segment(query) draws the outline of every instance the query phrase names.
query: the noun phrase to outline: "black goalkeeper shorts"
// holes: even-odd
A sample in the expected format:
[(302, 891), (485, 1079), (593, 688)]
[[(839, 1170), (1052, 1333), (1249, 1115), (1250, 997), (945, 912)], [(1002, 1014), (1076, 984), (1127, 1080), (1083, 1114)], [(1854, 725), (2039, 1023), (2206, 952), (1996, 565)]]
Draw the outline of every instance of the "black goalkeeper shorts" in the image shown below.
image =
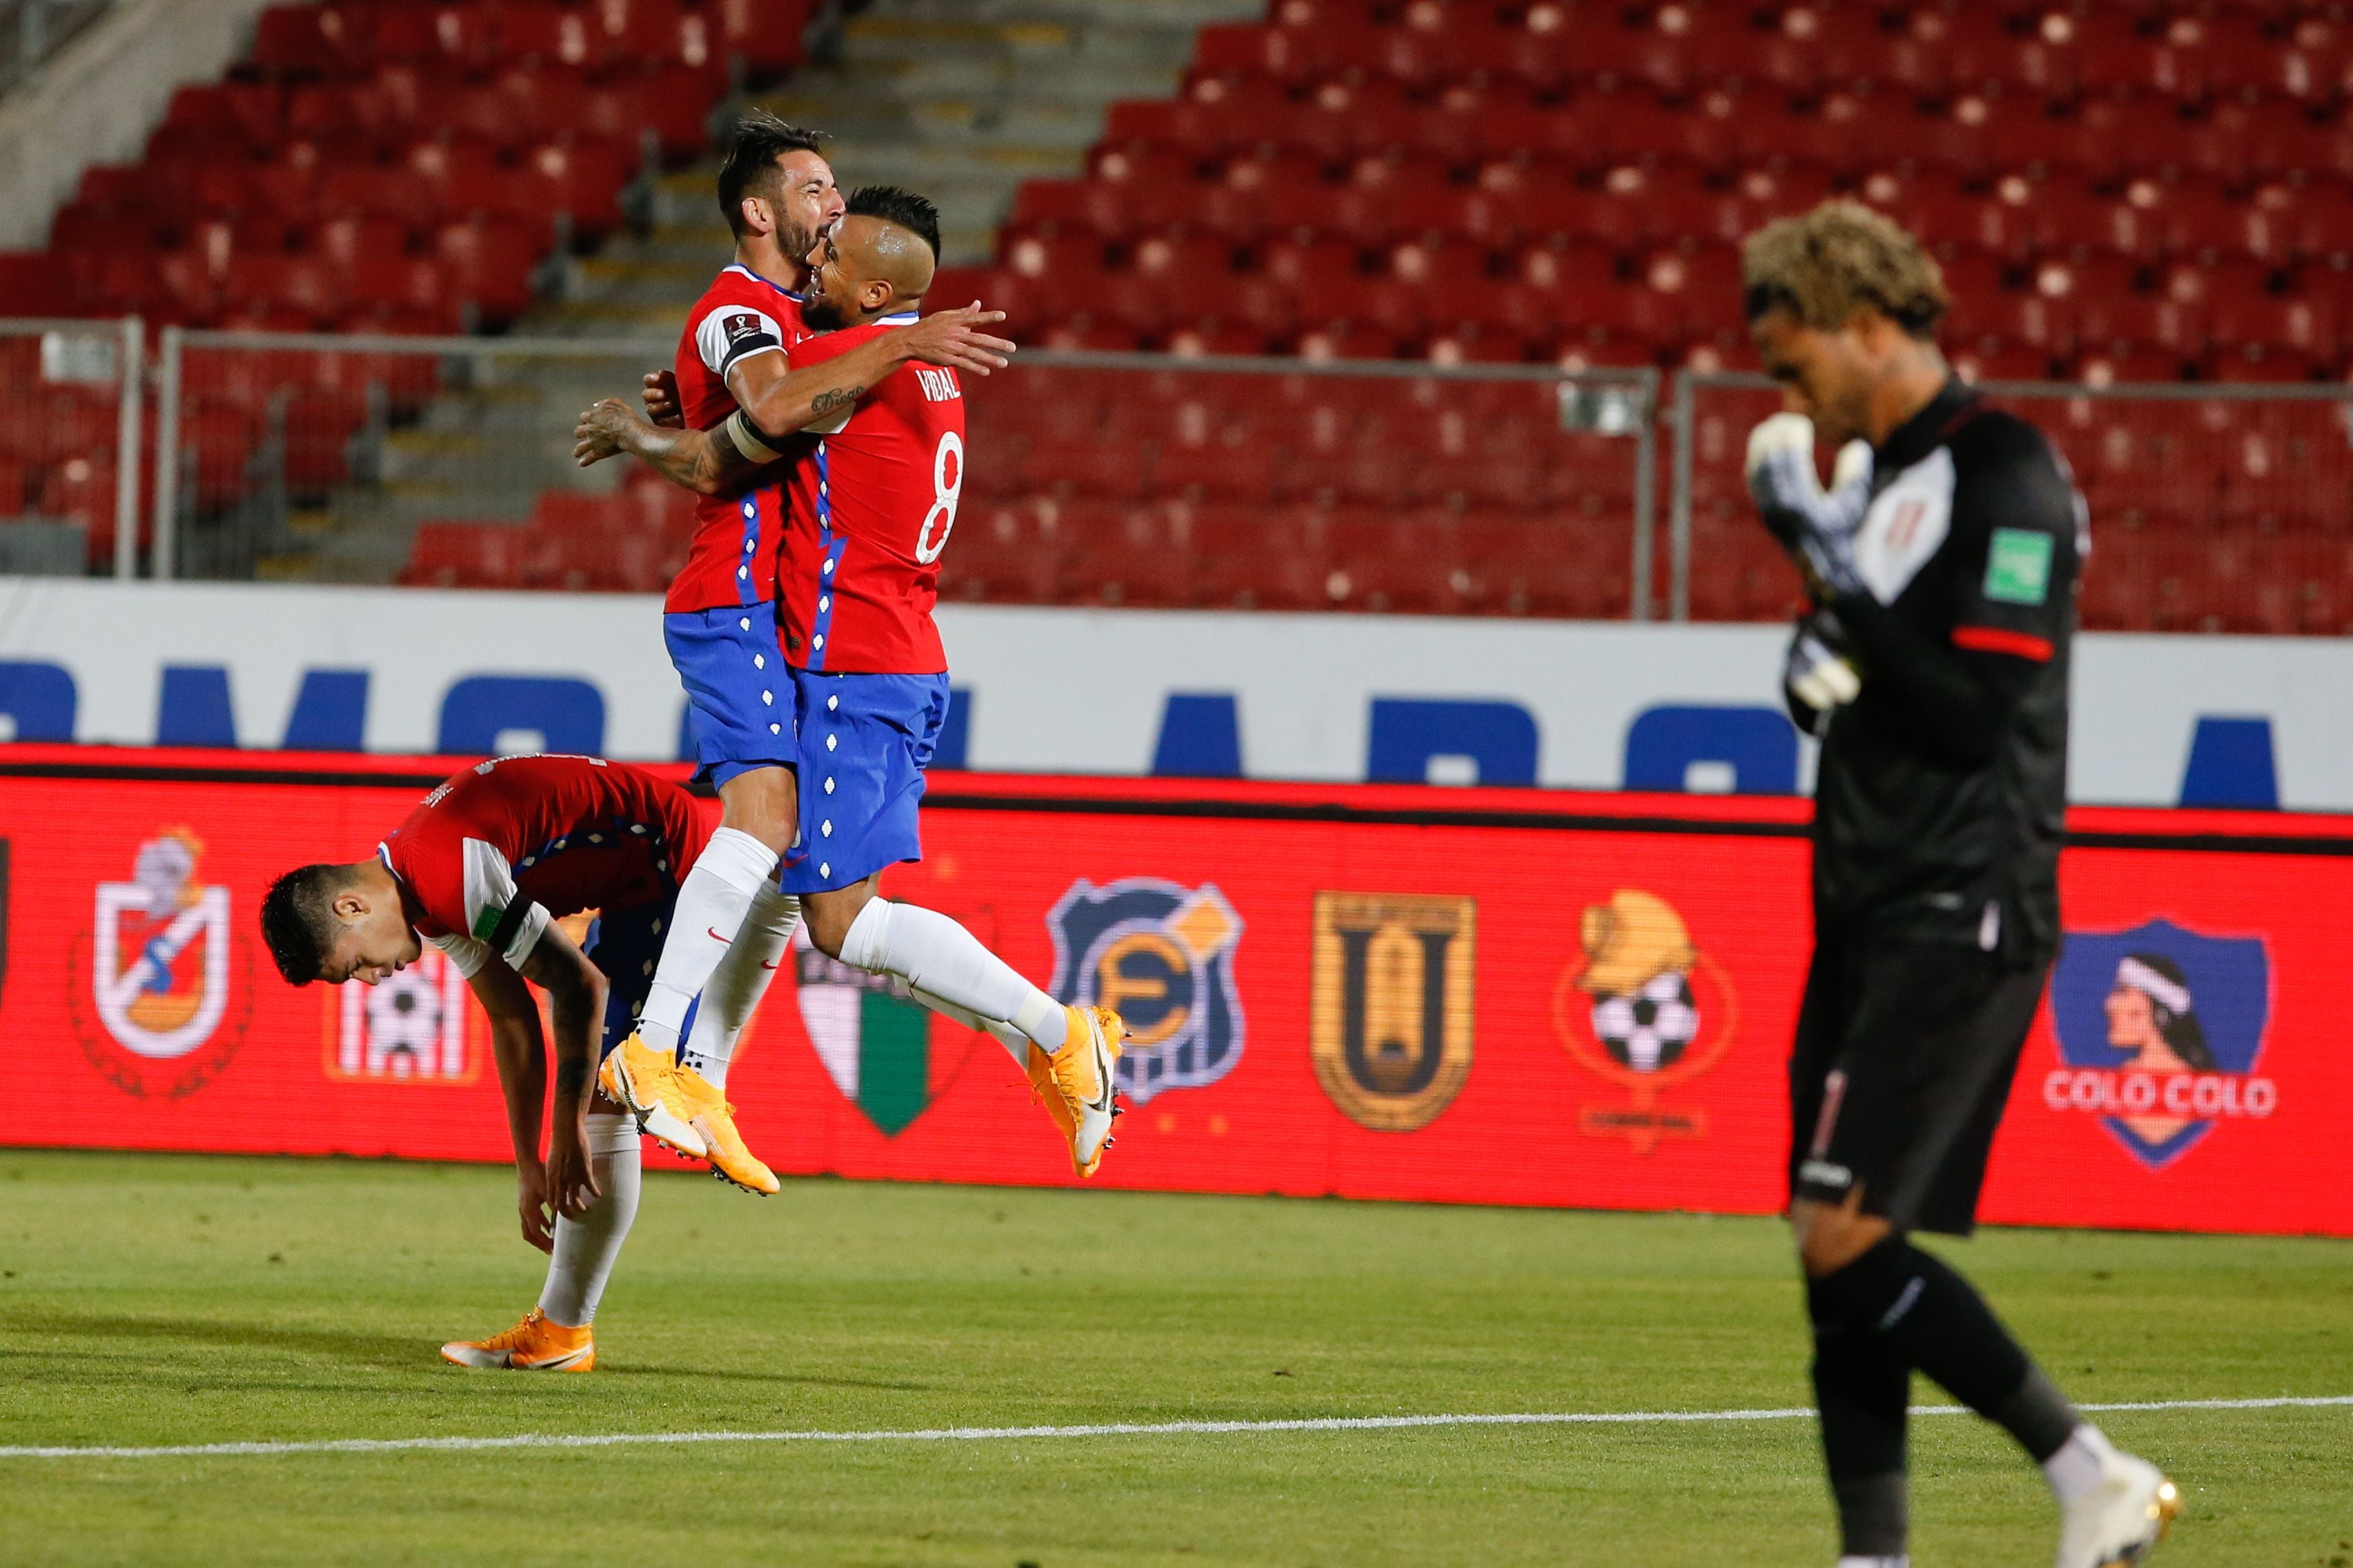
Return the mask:
[(1819, 935), (1807, 982), (1789, 1068), (1793, 1123), (1789, 1171), (1792, 1197), (1841, 1205), (1860, 1187), (1862, 1213), (1884, 1218), (1898, 1231), (1925, 1230), (1966, 1237), (1971, 1231), (1989, 1151), (2048, 973), (2047, 960), (2022, 968), (1966, 945)]

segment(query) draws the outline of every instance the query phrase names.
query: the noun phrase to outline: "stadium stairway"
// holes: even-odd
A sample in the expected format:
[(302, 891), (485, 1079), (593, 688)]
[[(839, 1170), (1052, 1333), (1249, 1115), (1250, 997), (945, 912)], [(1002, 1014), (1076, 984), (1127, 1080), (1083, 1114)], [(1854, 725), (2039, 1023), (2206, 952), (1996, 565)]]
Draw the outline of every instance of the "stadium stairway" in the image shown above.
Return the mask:
[[(1250, 0), (882, 0), (813, 38), (818, 60), (756, 101), (777, 113), (830, 132), (843, 184), (902, 184), (941, 202), (948, 260), (978, 264), (993, 255), (996, 231), (1023, 179), (1079, 173), (1113, 100), (1175, 90), (1201, 25), (1260, 13)], [(383, 500), (308, 542), (301, 574), (325, 579), (459, 582), (525, 578), (546, 584), (653, 588), (682, 548), (682, 501), (617, 463), (581, 474), (554, 429), (595, 397), (632, 393), (636, 369), (600, 360), (543, 363), (491, 387), (445, 395), (386, 441)], [(547, 297), (513, 323), (517, 335), (668, 338), (733, 247), (712, 198), (714, 162), (664, 174), (652, 188), (649, 231), (618, 233), (591, 256), (560, 258), (547, 280)], [(610, 558), (495, 532), (535, 533), (551, 515), (573, 518), (588, 512), (659, 528), (664, 547), (624, 570)]]

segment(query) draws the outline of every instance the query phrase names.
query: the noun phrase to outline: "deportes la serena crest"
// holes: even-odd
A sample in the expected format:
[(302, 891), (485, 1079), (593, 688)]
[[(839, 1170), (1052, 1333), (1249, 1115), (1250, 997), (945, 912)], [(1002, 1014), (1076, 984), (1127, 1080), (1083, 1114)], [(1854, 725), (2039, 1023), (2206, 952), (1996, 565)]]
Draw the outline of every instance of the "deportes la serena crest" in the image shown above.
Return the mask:
[(79, 1041), (93, 1065), (119, 1088), (139, 1098), (178, 1099), (195, 1092), (222, 1070), (243, 1040), (249, 1005), (249, 959), (234, 934), (230, 889), (199, 879), (204, 844), (185, 828), (167, 830), (140, 845), (128, 880), (98, 883), (90, 931), (72, 945), (69, 964), (88, 973), (69, 975), (69, 995)]
[(1707, 1073), (1720, 1061), (1733, 1040), (1738, 1014), (1734, 990), (1721, 967), (1694, 944), (1683, 915), (1665, 900), (1640, 889), (1618, 889), (1606, 903), (1585, 908), (1580, 921), (1581, 959), (1564, 971), (1555, 989), (1553, 1014), (1555, 1030), (1577, 1065), (1626, 1093), (1623, 1102), (1581, 1107), (1578, 1124), (1589, 1136), (1625, 1137), (1637, 1153), (1648, 1153), (1663, 1139), (1701, 1137), (1707, 1128), (1704, 1110), (1667, 1105), (1667, 1093)]

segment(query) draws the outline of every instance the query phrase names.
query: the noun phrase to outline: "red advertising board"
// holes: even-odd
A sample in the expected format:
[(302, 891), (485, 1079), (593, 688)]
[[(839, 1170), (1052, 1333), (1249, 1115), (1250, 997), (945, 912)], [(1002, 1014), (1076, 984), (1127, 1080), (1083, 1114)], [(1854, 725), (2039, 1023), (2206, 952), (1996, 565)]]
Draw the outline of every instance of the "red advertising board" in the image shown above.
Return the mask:
[[(891, 873), (885, 891), (953, 914), (1050, 989), (1117, 1005), (1138, 1030), (1123, 1073), (1131, 1111), (1098, 1185), (1637, 1209), (1770, 1213), (1785, 1200), (1786, 1056), (1809, 948), (1805, 802), (1767, 799), (940, 774), (925, 814), (926, 861)], [(39, 1145), (504, 1160), (507, 1142), (484, 1026), (459, 983), (430, 957), (390, 987), (285, 987), (257, 940), (261, 890), (290, 865), (360, 857), (459, 761), (14, 747), (0, 757), (0, 1021), (18, 1071), (4, 1142)], [(2089, 809), (2074, 814), (2063, 872), (2069, 942), (2027, 1050), (1997, 1149), (1983, 1215), (1999, 1222), (2353, 1235), (2353, 1076), (2338, 999), (2353, 946), (2353, 818)], [(782, 1172), (1034, 1185), (1071, 1181), (1057, 1138), (1001, 1048), (811, 954), (773, 990), (742, 1047), (729, 1089), (752, 1144)]]

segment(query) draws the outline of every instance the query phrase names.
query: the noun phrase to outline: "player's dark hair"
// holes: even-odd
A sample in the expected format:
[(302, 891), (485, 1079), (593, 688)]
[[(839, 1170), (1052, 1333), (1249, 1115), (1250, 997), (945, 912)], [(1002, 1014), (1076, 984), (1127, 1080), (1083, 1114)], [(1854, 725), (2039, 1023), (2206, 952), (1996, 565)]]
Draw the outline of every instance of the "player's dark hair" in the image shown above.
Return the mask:
[[(2177, 1014), (2167, 1002), (2154, 995), (2147, 995), (2153, 1020), (2164, 1043), (2193, 1071), (2213, 1072), (2218, 1066), (2192, 1004)], [(2140, 952), (2130, 955), (2130, 961), (2143, 965), (2179, 988), (2185, 996), (2189, 995), (2185, 970), (2173, 959), (2159, 953)]]
[(776, 158), (794, 152), (818, 153), (826, 138), (823, 132), (795, 126), (766, 111), (755, 110), (745, 114), (735, 126), (731, 144), (718, 174), (717, 190), (719, 205), (732, 231), (739, 239), (744, 233), (742, 202), (746, 194), (764, 194), (758, 187), (775, 176)]
[(872, 217), (908, 229), (925, 241), (936, 263), (941, 248), (938, 212), (933, 201), (896, 186), (872, 185), (860, 188), (847, 198), (845, 215)]
[(325, 958), (338, 936), (338, 923), (332, 909), (334, 897), (353, 879), (349, 867), (315, 863), (296, 868), (279, 877), (270, 886), (261, 904), (260, 918), (264, 942), (280, 973), (289, 984), (301, 986), (319, 978)]

